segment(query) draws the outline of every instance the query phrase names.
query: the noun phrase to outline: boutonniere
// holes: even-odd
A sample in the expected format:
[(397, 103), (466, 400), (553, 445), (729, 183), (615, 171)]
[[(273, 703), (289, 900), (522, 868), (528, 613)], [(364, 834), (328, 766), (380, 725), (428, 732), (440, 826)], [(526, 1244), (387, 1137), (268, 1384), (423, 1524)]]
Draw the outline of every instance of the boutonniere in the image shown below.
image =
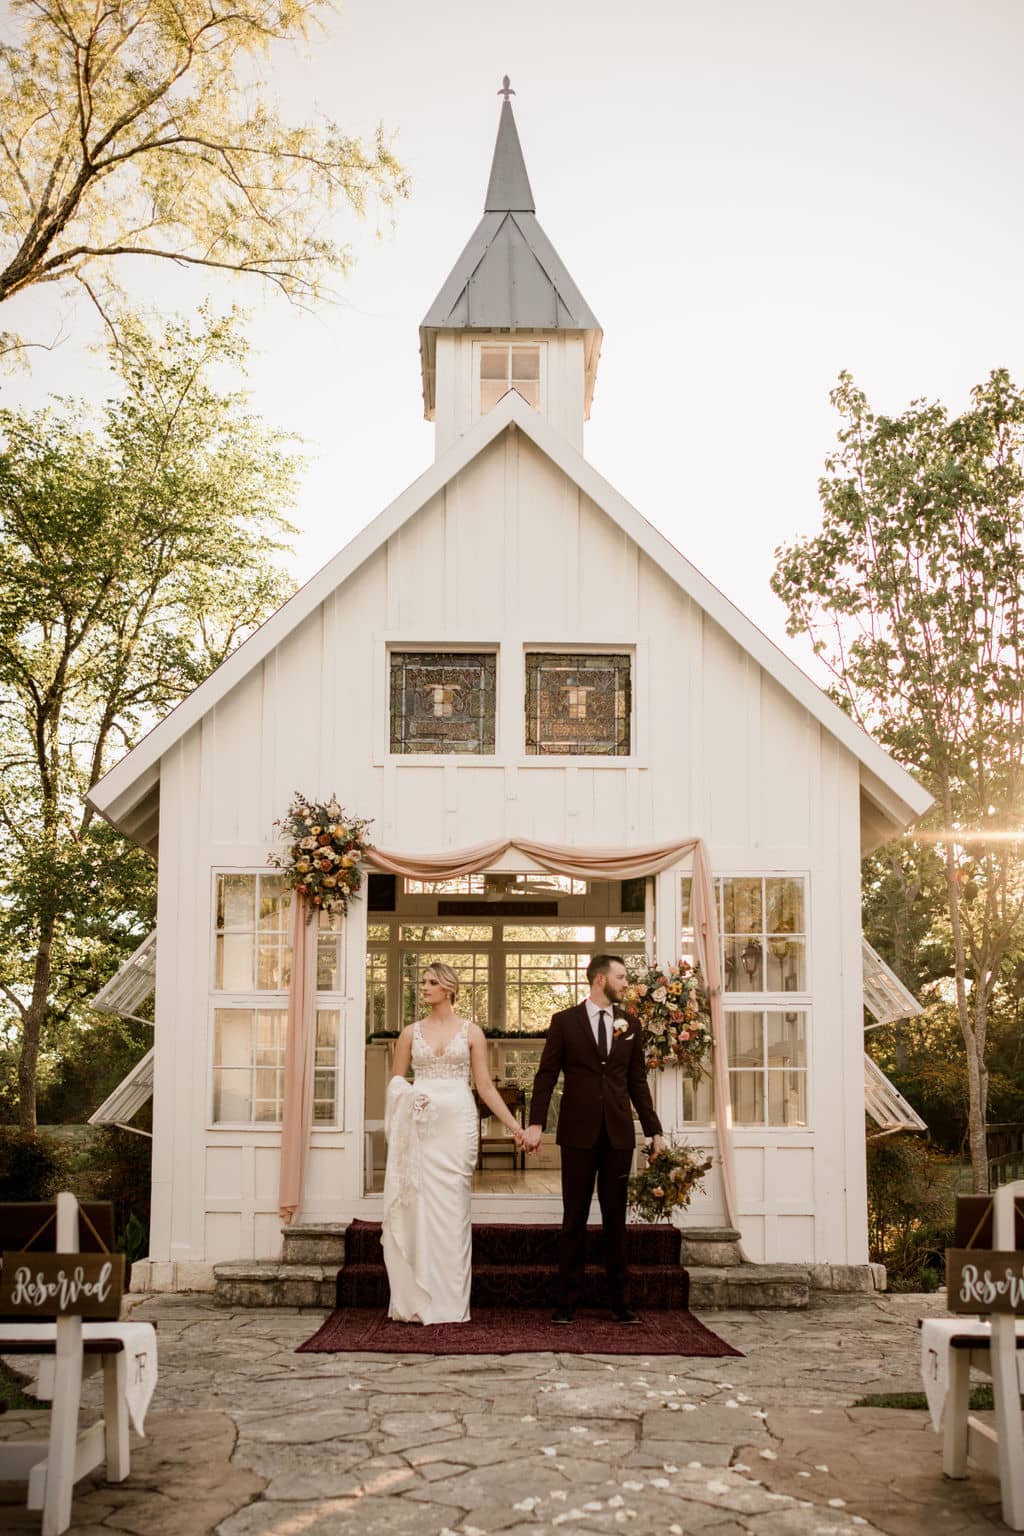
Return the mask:
[(623, 1017), (614, 1018), (613, 1025), (613, 1036), (617, 1037), (628, 1034), (629, 1029), (629, 1020)]

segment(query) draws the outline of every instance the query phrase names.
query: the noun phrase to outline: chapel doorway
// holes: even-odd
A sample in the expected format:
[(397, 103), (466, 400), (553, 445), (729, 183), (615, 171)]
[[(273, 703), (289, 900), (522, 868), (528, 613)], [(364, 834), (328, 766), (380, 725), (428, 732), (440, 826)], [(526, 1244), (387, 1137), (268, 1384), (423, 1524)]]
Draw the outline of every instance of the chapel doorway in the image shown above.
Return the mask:
[[(419, 1016), (421, 972), (435, 959), (449, 963), (460, 977), (459, 1013), (479, 1024), (487, 1036), (491, 1076), (514, 1113), (526, 1124), (530, 1090), (551, 1014), (580, 1000), (587, 993), (586, 968), (593, 953), (615, 952), (631, 963), (644, 955), (649, 917), (646, 880), (584, 881), (538, 872), (473, 874), (450, 880), (425, 881), (375, 874), (369, 879), (366, 975), (366, 1065), (364, 1125), (364, 1182), (367, 1195), (382, 1192), (386, 1150), (383, 1132), (384, 1100), (399, 1030)], [(551, 1135), (530, 1158), (516, 1154), (511, 1134), (481, 1107), (481, 1143), (473, 1194), (542, 1197), (560, 1194), (559, 1153)], [(559, 1088), (549, 1116), (550, 1129), (556, 1122)]]

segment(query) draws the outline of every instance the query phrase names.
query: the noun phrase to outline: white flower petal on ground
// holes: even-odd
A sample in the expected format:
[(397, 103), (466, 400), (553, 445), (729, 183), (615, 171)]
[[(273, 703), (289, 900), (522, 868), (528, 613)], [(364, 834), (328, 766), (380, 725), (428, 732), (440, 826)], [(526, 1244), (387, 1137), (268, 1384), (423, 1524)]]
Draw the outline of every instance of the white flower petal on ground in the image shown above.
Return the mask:
[(808, 1413), (815, 1415), (821, 1415), (824, 1411), (822, 1408), (812, 1407), (808, 1409)]
[(748, 1472), (750, 1469), (748, 1465), (741, 1463), (733, 1463), (731, 1470), (738, 1472)]
[(730, 1398), (726, 1400), (725, 1406), (730, 1409), (736, 1409), (739, 1405), (735, 1399)]
[(674, 1404), (670, 1406), (678, 1409), (680, 1408), (684, 1411), (693, 1412), (691, 1411), (696, 1411), (697, 1405), (695, 1404), (687, 1403), (682, 1405)]
[(824, 1473), (829, 1473), (829, 1468), (827, 1464), (816, 1464), (815, 1470)]
[(809, 1479), (812, 1474), (807, 1471), (799, 1471), (797, 1474), (799, 1477)]
[(536, 1421), (535, 1416), (527, 1414), (527, 1415), (522, 1416), (520, 1422), (525, 1423), (531, 1423)]
[(702, 1470), (702, 1463), (699, 1461), (692, 1461), (687, 1464), (689, 1469), (696, 1470)]
[(650, 1480), (650, 1486), (663, 1489), (671, 1486), (669, 1478), (659, 1477)]
[(709, 1493), (716, 1495), (722, 1495), (730, 1492), (729, 1485), (719, 1480), (711, 1480), (706, 1484), (706, 1488)]
[(596, 1500), (587, 1501), (583, 1506), (583, 1510), (595, 1512), (599, 1511), (604, 1507), (602, 1501)]
[(552, 1500), (563, 1501), (567, 1500), (567, 1491), (555, 1489), (550, 1491), (549, 1496)]
[(684, 1406), (674, 1402), (670, 1402), (666, 1404), (669, 1411), (680, 1411), (681, 1407)]
[(620, 1485), (625, 1489), (632, 1491), (642, 1491), (644, 1486), (642, 1482), (634, 1480), (626, 1480)]
[(545, 1456), (554, 1457), (558, 1452), (558, 1448), (554, 1446), (541, 1447), (541, 1451)]
[(762, 1459), (769, 1460), (777, 1460), (777, 1453), (773, 1450), (767, 1448), (762, 1450), (758, 1453)]
[(673, 1464), (667, 1464), (663, 1464), (663, 1471), (670, 1473), (674, 1473), (678, 1471), (677, 1465)]
[(607, 1502), (609, 1508), (618, 1509), (623, 1507), (625, 1503), (624, 1499), (618, 1493), (609, 1498)]
[(577, 1426), (575, 1425), (570, 1427), (570, 1433), (579, 1435), (588, 1433), (586, 1428), (582, 1426)]
[(534, 1496), (529, 1496), (513, 1505), (514, 1509), (521, 1512), (530, 1512), (540, 1504), (541, 1500)]
[(829, 1507), (838, 1508), (842, 1508), (846, 1507), (846, 1502), (844, 1499), (836, 1497), (828, 1500)]
[(671, 1524), (668, 1528), (670, 1536), (683, 1536), (683, 1526), (676, 1524)]

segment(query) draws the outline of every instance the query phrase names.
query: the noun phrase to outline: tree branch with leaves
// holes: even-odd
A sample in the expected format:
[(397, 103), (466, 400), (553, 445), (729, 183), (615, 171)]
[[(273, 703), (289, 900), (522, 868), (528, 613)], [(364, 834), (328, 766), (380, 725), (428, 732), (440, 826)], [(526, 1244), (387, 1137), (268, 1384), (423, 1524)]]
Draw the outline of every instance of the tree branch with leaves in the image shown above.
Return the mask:
[[(81, 283), (107, 316), (111, 274), (131, 256), (263, 277), (295, 301), (323, 298), (331, 274), (347, 270), (351, 252), (331, 231), (330, 215), (341, 207), (362, 215), (371, 196), (387, 207), (407, 192), (407, 178), (381, 128), (369, 143), (329, 123), (291, 125), (282, 121), (259, 70), (268, 64), (273, 44), (304, 41), (330, 9), (325, 0), (237, 0), (227, 8), (192, 0), (13, 0), (14, 39), (0, 42), (0, 303), (39, 283)], [(6, 350), (20, 345), (8, 335)]]
[(1024, 941), (1024, 663), (1021, 634), (1024, 584), (1024, 398), (1004, 370), (973, 390), (969, 409), (955, 418), (938, 402), (915, 401), (900, 417), (877, 416), (846, 373), (831, 396), (843, 423), (820, 485), (823, 519), (820, 533), (777, 551), (772, 588), (788, 607), (790, 635), (807, 635), (829, 676), (832, 696), (930, 789), (937, 806), (914, 836), (935, 845), (942, 857), (955, 1007), (965, 1045), (969, 1093), (969, 1140), (975, 1189), (987, 1189), (988, 1017), (1004, 959)]

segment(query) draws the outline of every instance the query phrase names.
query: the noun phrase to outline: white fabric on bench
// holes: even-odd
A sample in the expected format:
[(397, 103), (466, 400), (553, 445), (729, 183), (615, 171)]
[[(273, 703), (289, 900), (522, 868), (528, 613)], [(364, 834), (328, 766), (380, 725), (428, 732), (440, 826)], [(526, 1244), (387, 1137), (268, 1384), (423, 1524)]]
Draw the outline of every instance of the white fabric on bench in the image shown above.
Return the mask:
[[(979, 1340), (978, 1347), (984, 1347), (991, 1339), (991, 1320), (961, 1316), (948, 1318), (932, 1318), (923, 1320), (921, 1326), (921, 1366), (923, 1383), (933, 1426), (936, 1432), (940, 1431), (949, 1388), (950, 1364), (954, 1338)], [(1024, 1351), (1018, 1351), (1017, 1368), (1022, 1393), (1024, 1391)], [(1024, 1318), (1016, 1323), (1016, 1334), (1019, 1339), (1024, 1339)]]
[[(144, 1421), (157, 1381), (157, 1360), (156, 1331), (151, 1323), (139, 1322), (84, 1322), (82, 1326), (82, 1343), (111, 1341), (120, 1342), (126, 1355), (125, 1399), (132, 1424), (138, 1433), (144, 1436)], [(56, 1344), (56, 1324), (44, 1322), (0, 1323), (0, 1356), (5, 1342), (22, 1344), (38, 1342)]]

